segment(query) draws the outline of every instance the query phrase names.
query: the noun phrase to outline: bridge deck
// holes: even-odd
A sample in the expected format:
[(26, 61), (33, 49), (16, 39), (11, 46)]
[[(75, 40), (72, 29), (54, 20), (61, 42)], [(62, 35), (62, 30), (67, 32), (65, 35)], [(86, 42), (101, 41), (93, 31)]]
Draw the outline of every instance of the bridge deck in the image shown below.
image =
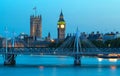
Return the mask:
[[(79, 55), (82, 56), (90, 56), (94, 57), (107, 58), (119, 58), (120, 56), (120, 48), (98, 48), (100, 49), (96, 48), (82, 48), (81, 51), (80, 50), (77, 54), (75, 51), (75, 49), (71, 48), (66, 48), (62, 49), (61, 47), (61, 49), (49, 48), (8, 48), (8, 50), (7, 54), (11, 54), (22, 55), (32, 55), (30, 54), (35, 55), (56, 55), (71, 56)], [(6, 54), (6, 52), (5, 48), (0, 48), (0, 54)], [(109, 54), (118, 54), (115, 56), (109, 56)]]

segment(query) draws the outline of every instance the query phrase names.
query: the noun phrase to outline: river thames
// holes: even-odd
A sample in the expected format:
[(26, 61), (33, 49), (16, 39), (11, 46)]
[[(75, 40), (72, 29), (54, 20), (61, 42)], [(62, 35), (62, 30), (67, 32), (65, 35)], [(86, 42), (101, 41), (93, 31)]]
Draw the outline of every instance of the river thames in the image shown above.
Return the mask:
[(105, 75), (110, 76), (119, 76), (120, 74), (120, 60), (112, 59), (104, 59), (104, 60), (96, 58), (82, 57), (82, 65), (80, 66), (75, 66), (73, 65), (74, 59), (70, 57), (52, 56), (17, 56), (16, 61), (16, 65), (14, 66), (4, 66), (3, 63), (3, 58), (4, 57), (0, 56), (0, 76), (107, 76)]

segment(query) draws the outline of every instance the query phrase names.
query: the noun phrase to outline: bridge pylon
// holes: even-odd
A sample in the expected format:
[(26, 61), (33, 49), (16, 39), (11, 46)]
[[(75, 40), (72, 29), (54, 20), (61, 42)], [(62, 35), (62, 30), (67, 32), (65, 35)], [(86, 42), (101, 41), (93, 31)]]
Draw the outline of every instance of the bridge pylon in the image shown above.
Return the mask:
[(78, 27), (77, 29), (75, 37), (74, 48), (74, 54), (75, 52), (74, 57), (74, 65), (81, 65), (81, 55), (80, 54), (82, 50), (81, 47), (81, 42), (80, 41)]

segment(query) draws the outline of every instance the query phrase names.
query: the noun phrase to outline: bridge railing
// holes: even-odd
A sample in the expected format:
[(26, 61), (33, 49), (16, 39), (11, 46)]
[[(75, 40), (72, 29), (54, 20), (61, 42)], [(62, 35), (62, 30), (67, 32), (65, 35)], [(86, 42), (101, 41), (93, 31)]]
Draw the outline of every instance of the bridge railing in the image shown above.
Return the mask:
[[(72, 48), (58, 48), (60, 49), (52, 48), (9, 48), (8, 51), (9, 54), (22, 54), (27, 55), (25, 54), (30, 55), (31, 54), (46, 55), (72, 55), (79, 54), (83, 55), (86, 54), (90, 55), (95, 54), (112, 54), (110, 53), (120, 54), (120, 48), (82, 48), (79, 52), (79, 53), (74, 52), (76, 51), (76, 50)], [(4, 48), (0, 48), (0, 54), (5, 54), (6, 53), (6, 49)]]

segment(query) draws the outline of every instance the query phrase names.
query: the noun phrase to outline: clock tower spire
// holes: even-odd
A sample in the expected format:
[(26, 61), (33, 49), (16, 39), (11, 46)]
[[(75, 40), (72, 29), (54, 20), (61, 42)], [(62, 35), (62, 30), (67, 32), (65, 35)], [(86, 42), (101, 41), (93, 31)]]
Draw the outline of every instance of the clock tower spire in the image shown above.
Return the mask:
[(64, 40), (65, 39), (65, 35), (66, 23), (64, 19), (64, 17), (62, 11), (61, 11), (59, 19), (57, 24), (58, 26), (57, 31), (58, 29), (58, 39), (60, 40)]

